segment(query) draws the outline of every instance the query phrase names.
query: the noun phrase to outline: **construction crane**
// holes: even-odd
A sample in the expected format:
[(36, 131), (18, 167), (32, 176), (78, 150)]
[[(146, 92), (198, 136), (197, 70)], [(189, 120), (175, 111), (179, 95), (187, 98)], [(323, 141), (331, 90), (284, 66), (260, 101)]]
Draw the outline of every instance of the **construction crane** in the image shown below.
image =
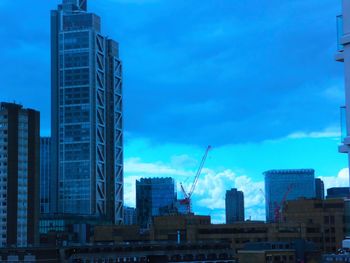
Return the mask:
[(211, 149), (212, 147), (209, 145), (206, 149), (205, 153), (204, 154), (200, 163), (200, 165), (197, 171), (193, 182), (189, 192), (186, 191), (182, 183), (180, 183), (181, 189), (182, 193), (183, 191), (184, 199), (180, 200), (180, 204), (186, 206), (186, 210), (189, 215), (191, 212), (191, 198), (197, 185), (198, 181), (200, 175), (205, 162), (208, 155), (208, 153)]
[(259, 189), (259, 191), (262, 195), (264, 199), (265, 203), (266, 202), (266, 198), (265, 193), (262, 189)]
[(293, 184), (290, 184), (287, 189), (279, 205), (276, 201), (275, 203), (274, 218), (276, 223), (280, 222), (281, 217), (282, 207), (286, 201), (287, 198), (289, 194), (292, 190), (293, 188)]

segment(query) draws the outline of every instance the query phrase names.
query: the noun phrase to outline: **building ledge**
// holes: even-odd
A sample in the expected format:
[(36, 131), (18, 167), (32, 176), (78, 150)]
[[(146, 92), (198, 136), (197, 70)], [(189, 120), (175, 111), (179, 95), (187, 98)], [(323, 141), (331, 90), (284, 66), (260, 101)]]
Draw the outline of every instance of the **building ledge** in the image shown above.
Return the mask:
[(340, 44), (342, 45), (346, 45), (350, 43), (350, 34), (345, 34), (340, 40)]
[(338, 148), (338, 152), (341, 153), (348, 153), (349, 151), (349, 146), (345, 145), (339, 145)]
[(335, 56), (334, 57), (337, 62), (344, 62), (344, 56), (343, 52), (339, 51), (335, 54)]

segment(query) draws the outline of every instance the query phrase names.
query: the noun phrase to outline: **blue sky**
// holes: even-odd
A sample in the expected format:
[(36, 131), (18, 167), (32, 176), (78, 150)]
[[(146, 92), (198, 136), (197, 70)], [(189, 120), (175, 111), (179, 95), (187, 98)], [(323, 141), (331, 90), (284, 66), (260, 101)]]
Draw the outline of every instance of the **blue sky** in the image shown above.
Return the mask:
[[(208, 0), (204, 1), (184, 0), (89, 0), (89, 10), (101, 15), (103, 32), (120, 43), (120, 52), (124, 65), (125, 154), (126, 204), (134, 205), (134, 179), (143, 176), (173, 176), (179, 182), (193, 175), (206, 146), (210, 143), (214, 147), (207, 162), (194, 197), (195, 212), (211, 214), (216, 222), (221, 222), (223, 215), (223, 197), (226, 189), (238, 187), (246, 191), (247, 215), (255, 219), (263, 218), (263, 198), (259, 190), (263, 185), (262, 172), (267, 169), (282, 168), (315, 168), (317, 176), (324, 177), (328, 186), (347, 184), (346, 176), (347, 158), (337, 152), (339, 133), (339, 106), (343, 104), (343, 69), (341, 63), (336, 63), (333, 58), (336, 48), (335, 16), (340, 13), (340, 2), (332, 0), (282, 0), (260, 1)], [(23, 0), (19, 1), (0, 0), (0, 33), (3, 40), (0, 44), (1, 78), (0, 101), (15, 101), (40, 110), (42, 117), (42, 135), (50, 134), (50, 74), (49, 11), (57, 6), (58, 0), (35, 1)]]

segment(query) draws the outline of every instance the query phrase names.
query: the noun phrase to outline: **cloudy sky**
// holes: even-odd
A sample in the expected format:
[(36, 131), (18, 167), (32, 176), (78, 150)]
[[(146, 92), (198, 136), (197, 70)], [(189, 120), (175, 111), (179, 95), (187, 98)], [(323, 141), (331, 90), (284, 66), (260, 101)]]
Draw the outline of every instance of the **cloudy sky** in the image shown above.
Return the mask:
[[(335, 18), (340, 12), (340, 1), (328, 0), (253, 0), (247, 1), (221, 0), (89, 0), (89, 10), (102, 16), (103, 33), (120, 42), (120, 52), (124, 65), (125, 179), (125, 200), (128, 205), (135, 205), (134, 179), (151, 176), (171, 176), (188, 187), (207, 145), (213, 146), (194, 195), (194, 211), (201, 214), (211, 214), (215, 222), (222, 222), (224, 215), (224, 198), (225, 190), (235, 187), (245, 191), (247, 218), (264, 219), (264, 199), (260, 190), (264, 188), (262, 172), (269, 169), (290, 168), (315, 168), (317, 176), (325, 179), (326, 187), (347, 185), (347, 157), (337, 152), (339, 141), (339, 106), (343, 105), (343, 69), (341, 63), (336, 63), (333, 59), (336, 48), (336, 33)], [(57, 6), (60, 0), (0, 0), (0, 33), (2, 37), (0, 57), (1, 72), (0, 101), (15, 101), (41, 111), (43, 135), (50, 135), (50, 38), (49, 11)]]

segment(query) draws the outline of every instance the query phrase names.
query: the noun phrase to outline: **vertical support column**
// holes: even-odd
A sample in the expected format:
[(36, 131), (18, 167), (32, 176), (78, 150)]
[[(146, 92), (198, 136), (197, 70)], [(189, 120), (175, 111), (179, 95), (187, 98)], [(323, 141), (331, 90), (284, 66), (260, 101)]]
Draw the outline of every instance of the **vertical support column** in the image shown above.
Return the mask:
[[(345, 89), (345, 94), (346, 116), (346, 129), (347, 133), (345, 138), (344, 143), (347, 147), (348, 161), (348, 167), (350, 167), (350, 153), (349, 149), (350, 143), (350, 0), (343, 0), (342, 2), (343, 30), (344, 34), (341, 40), (341, 44), (343, 45), (344, 67)], [(350, 184), (350, 176), (349, 178), (349, 186)]]

